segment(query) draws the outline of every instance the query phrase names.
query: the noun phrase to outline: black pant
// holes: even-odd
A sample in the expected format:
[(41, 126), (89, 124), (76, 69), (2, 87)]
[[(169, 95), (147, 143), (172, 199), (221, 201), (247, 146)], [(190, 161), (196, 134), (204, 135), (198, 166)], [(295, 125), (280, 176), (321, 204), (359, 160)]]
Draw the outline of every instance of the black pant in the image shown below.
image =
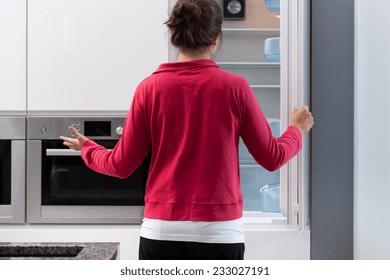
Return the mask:
[(208, 243), (194, 242), (172, 241), (166, 241), (154, 240), (140, 237), (139, 256), (139, 260), (243, 260), (244, 256), (245, 247), (244, 243)]

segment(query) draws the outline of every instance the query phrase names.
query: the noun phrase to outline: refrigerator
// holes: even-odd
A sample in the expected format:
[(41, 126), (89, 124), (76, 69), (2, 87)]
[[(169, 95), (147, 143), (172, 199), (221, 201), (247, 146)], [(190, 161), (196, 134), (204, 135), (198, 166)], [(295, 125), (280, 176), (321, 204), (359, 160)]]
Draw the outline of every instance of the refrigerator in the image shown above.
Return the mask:
[[(279, 137), (288, 126), (290, 113), (295, 107), (309, 104), (309, 1), (242, 0), (238, 1), (220, 0), (224, 18), (222, 29), (222, 43), (214, 58), (218, 65), (225, 70), (245, 77), (250, 85), (257, 99), (259, 106), (268, 120), (274, 136)], [(283, 225), (287, 228), (297, 228), (304, 230), (309, 228), (309, 207), (308, 203), (309, 189), (309, 136), (305, 136), (303, 150), (281, 169), (274, 172), (269, 172), (256, 163), (240, 138), (239, 151), (240, 175), (242, 192), (244, 197), (244, 219), (249, 224), (269, 226), (276, 225)], [(170, 60), (175, 61), (177, 57), (177, 50), (170, 45)], [(171, 0), (170, 4), (171, 8), (177, 1)]]

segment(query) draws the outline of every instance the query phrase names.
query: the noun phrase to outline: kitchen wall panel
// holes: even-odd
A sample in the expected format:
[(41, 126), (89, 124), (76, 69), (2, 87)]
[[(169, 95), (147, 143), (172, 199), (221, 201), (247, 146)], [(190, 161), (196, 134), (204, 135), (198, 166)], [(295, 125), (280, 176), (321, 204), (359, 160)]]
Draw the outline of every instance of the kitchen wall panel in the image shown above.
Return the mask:
[(354, 259), (363, 260), (390, 260), (390, 225), (387, 218), (390, 214), (390, 171), (389, 165), (390, 155), (390, 148), (388, 144), (390, 133), (388, 122), (390, 118), (390, 81), (389, 76), (390, 52), (390, 22), (388, 18), (388, 12), (390, 8), (390, 1), (375, 0), (369, 1), (357, 0), (355, 4), (355, 78), (354, 150), (354, 225), (353, 229), (354, 245)]
[(67, 1), (53, 0), (35, 0), (28, 3), (28, 111), (32, 114), (39, 112), (88, 111), (128, 111), (134, 91), (140, 81), (155, 70), (161, 62), (167, 62), (168, 54), (167, 32), (164, 23), (168, 14), (168, 2), (151, 0), (136, 1), (116, 0), (71, 0)]
[(0, 0), (0, 101), (0, 110), (1, 114), (25, 114), (26, 106), (26, 19), (26, 0)]

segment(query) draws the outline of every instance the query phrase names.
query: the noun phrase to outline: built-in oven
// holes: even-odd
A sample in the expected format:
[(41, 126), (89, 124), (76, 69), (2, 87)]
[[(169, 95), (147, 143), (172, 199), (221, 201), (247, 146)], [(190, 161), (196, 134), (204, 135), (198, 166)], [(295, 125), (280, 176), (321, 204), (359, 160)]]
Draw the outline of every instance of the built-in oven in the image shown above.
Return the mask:
[(26, 131), (26, 121), (25, 117), (2, 116), (4, 117), (0, 117), (0, 223), (25, 223), (25, 171)]
[(128, 223), (133, 224), (140, 223), (143, 217), (145, 188), (151, 158), (147, 156), (138, 169), (129, 178), (121, 179), (96, 173), (85, 166), (79, 151), (68, 149), (58, 137), (62, 135), (70, 135), (67, 128), (71, 125), (76, 127), (80, 132), (108, 149), (113, 149), (121, 135), (124, 118), (118, 117), (49, 117), (27, 117), (27, 223)]

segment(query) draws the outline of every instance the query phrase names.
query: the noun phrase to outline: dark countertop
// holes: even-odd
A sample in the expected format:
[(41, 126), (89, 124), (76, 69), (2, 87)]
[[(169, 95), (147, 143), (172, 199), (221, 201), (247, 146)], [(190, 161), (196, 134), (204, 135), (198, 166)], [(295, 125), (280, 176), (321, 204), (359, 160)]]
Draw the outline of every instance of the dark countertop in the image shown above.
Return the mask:
[(0, 260), (30, 259), (51, 260), (49, 259), (66, 260), (114, 260), (118, 258), (119, 252), (119, 243), (81, 242), (47, 243), (48, 242), (36, 243), (4, 243), (0, 242)]

